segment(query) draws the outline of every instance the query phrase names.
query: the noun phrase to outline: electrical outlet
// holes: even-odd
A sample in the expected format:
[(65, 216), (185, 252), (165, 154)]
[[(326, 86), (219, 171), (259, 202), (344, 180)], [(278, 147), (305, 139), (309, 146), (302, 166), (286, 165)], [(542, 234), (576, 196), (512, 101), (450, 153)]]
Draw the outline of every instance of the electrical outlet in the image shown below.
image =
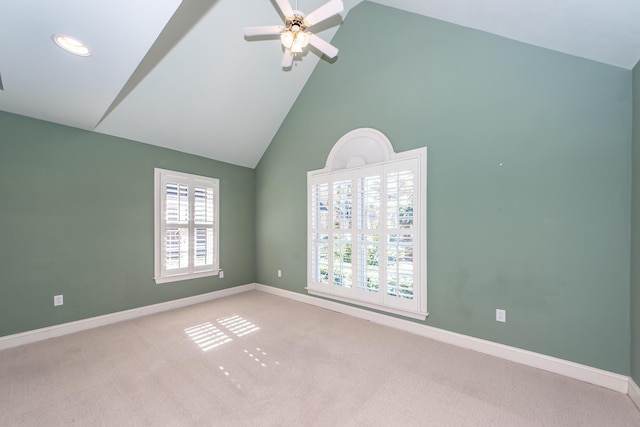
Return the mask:
[(279, 268), (279, 270), (277, 270), (277, 275), (278, 277), (282, 277), (282, 272)]
[(496, 309), (496, 321), (501, 322), (506, 322), (506, 310), (500, 309)]
[(54, 306), (59, 306), (63, 305), (63, 295), (55, 295), (54, 298)]
[(224, 272), (225, 271), (221, 270), (219, 272), (219, 278), (224, 278)]

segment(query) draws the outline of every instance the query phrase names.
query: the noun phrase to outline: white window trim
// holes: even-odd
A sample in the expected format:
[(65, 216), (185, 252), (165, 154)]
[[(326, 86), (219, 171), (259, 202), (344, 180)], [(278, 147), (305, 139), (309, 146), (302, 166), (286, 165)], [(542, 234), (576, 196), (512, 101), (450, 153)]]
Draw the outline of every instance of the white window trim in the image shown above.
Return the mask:
[[(367, 307), (396, 315), (423, 320), (428, 316), (427, 305), (427, 178), (427, 151), (425, 147), (398, 153), (394, 152), (390, 142), (385, 135), (374, 129), (365, 128), (352, 131), (341, 138), (332, 149), (324, 169), (307, 172), (307, 215), (308, 219), (307, 230), (308, 241), (307, 248), (307, 290), (309, 294)], [(312, 203), (312, 184), (317, 183), (319, 179), (332, 183), (334, 177), (363, 168), (383, 167), (404, 160), (417, 159), (416, 181), (417, 185), (416, 194), (418, 201), (415, 208), (419, 210), (414, 225), (415, 239), (415, 247), (418, 254), (414, 266), (414, 295), (417, 300), (417, 310), (389, 306), (385, 304), (340, 294), (341, 290), (330, 284), (314, 283), (312, 278), (313, 258), (311, 237), (313, 232), (311, 215)]]
[[(174, 171), (157, 168), (154, 168), (154, 279), (156, 284), (159, 284), (218, 275), (220, 270), (219, 263), (219, 180), (215, 178), (201, 176)], [(193, 261), (190, 254), (190, 260), (189, 271), (185, 273), (175, 274), (164, 274), (163, 263), (163, 251), (164, 237), (162, 232), (163, 226), (163, 196), (164, 191), (162, 185), (163, 177), (173, 176), (182, 181), (188, 181), (190, 190), (192, 186), (199, 182), (207, 186), (213, 187), (214, 195), (214, 220), (213, 224), (214, 242), (214, 256), (212, 268), (204, 271), (193, 267)], [(193, 211), (192, 207), (190, 202), (190, 215)]]

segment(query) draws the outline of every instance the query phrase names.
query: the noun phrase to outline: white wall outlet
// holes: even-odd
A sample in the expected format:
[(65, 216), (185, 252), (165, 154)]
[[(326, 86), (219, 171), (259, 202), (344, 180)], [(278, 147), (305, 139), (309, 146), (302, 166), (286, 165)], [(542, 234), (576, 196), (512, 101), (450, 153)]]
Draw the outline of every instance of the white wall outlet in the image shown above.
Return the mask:
[(63, 295), (55, 295), (54, 298), (54, 306), (59, 306), (63, 305)]
[(500, 309), (496, 309), (496, 321), (501, 322), (506, 322), (506, 310)]
[(219, 278), (224, 278), (224, 272), (223, 270), (219, 270)]
[(277, 275), (278, 277), (282, 277), (282, 272), (279, 268), (279, 270), (277, 270)]

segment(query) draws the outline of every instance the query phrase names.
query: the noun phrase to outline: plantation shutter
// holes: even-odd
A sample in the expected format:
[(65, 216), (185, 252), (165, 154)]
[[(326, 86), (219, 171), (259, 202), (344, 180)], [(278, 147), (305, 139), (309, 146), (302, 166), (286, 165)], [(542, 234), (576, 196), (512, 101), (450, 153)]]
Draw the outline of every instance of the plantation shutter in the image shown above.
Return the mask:
[(214, 231), (214, 188), (201, 182), (195, 182), (193, 193), (194, 200), (193, 204), (194, 208), (193, 225), (193, 245), (192, 247), (193, 265), (193, 271), (203, 271), (212, 270), (215, 258)]
[(190, 198), (188, 182), (177, 177), (173, 176), (166, 176), (162, 186), (164, 192), (163, 197), (163, 209), (164, 213), (163, 230), (162, 235), (164, 239), (163, 266), (166, 275), (181, 274), (187, 273), (189, 268), (189, 261), (190, 243), (189, 234), (190, 219), (189, 198)]
[(385, 241), (386, 251), (386, 287), (385, 302), (392, 306), (410, 309), (417, 309), (417, 301), (415, 293), (415, 277), (416, 267), (414, 260), (416, 238), (414, 217), (415, 212), (417, 161), (412, 159), (393, 163), (385, 166), (386, 186), (386, 237)]
[(158, 206), (160, 210), (156, 217), (159, 222), (156, 226), (156, 280), (165, 278), (218, 271), (218, 227), (217, 223), (218, 201), (218, 180), (204, 177), (156, 169), (156, 183), (159, 200)]
[(329, 259), (329, 239), (330, 213), (329, 182), (312, 183), (309, 193), (309, 198), (311, 209), (311, 227), (310, 244), (312, 255), (310, 268), (311, 280), (320, 286), (327, 287), (329, 284), (330, 268)]
[(420, 274), (421, 247), (419, 238), (421, 218), (420, 205), (420, 159), (415, 157), (339, 171), (309, 175), (308, 189), (309, 215), (309, 289), (354, 300), (391, 307), (410, 312), (419, 312), (422, 307), (419, 300), (427, 292), (419, 287), (423, 280)]

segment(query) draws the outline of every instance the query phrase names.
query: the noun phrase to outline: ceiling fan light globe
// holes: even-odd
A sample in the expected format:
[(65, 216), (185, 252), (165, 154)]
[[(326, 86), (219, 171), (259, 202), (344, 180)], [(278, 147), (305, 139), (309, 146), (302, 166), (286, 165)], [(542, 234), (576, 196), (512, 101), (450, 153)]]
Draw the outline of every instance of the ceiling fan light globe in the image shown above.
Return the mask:
[(309, 35), (305, 32), (299, 32), (296, 36), (296, 43), (298, 44), (303, 48), (309, 45)]
[(286, 31), (282, 33), (280, 38), (282, 43), (284, 47), (290, 49), (295, 40), (295, 36), (292, 32), (288, 31)]

